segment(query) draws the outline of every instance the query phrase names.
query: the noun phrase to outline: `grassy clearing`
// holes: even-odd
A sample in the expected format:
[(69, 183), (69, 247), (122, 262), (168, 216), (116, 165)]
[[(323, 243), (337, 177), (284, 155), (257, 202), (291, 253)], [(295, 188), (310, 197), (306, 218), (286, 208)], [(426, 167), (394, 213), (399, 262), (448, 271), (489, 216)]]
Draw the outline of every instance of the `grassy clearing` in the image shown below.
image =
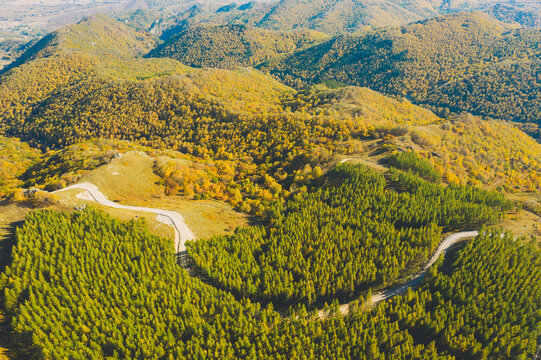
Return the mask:
[[(181, 197), (166, 197), (162, 198), (151, 198), (126, 201), (120, 201), (124, 205), (129, 205), (156, 208), (175, 211), (179, 213), (183, 216), (186, 223), (195, 234), (197, 238), (207, 238), (216, 235), (230, 234), (238, 227), (244, 227), (250, 225), (252, 221), (249, 216), (236, 212), (226, 203), (210, 200), (186, 200)], [(61, 202), (73, 208), (84, 204), (93, 206), (110, 214), (114, 217), (123, 220), (127, 220), (137, 217), (144, 217), (149, 225), (149, 230), (154, 234), (172, 239), (174, 236), (173, 228), (156, 220), (156, 215), (151, 213), (106, 207), (91, 201), (79, 199), (75, 196), (82, 191), (76, 189), (58, 193), (58, 196)]]
[(162, 197), (163, 191), (159, 184), (160, 178), (153, 173), (154, 158), (150, 157), (138, 152), (127, 152), (122, 157), (113, 160), (108, 164), (100, 167), (85, 174), (78, 182), (90, 182), (97, 186), (109, 199), (123, 203), (127, 201), (133, 206), (132, 202), (136, 202), (149, 197)]
[(506, 218), (497, 226), (510, 231), (517, 236), (524, 236), (532, 241), (536, 241), (538, 245), (541, 245), (541, 217), (538, 216), (526, 210), (522, 210), (514, 214), (510, 214), (506, 215)]
[(389, 169), (382, 165), (384, 158), (390, 155), (390, 152), (380, 150), (380, 140), (366, 140), (362, 141), (358, 141), (357, 148), (360, 150), (352, 154), (346, 155), (336, 155), (336, 162), (345, 162), (353, 164), (361, 164), (369, 167), (379, 172), (385, 172)]
[(505, 219), (500, 225), (504, 229), (512, 231), (516, 236), (524, 236), (528, 239), (537, 242), (538, 246), (541, 246), (541, 193), (517, 193), (515, 194), (508, 194), (508, 198), (514, 200), (519, 201), (522, 205), (523, 209), (514, 214), (508, 214)]
[[(127, 152), (120, 158), (113, 160), (109, 163), (85, 174), (78, 182), (90, 182), (97, 186), (110, 200), (126, 205), (164, 209), (178, 212), (184, 217), (186, 223), (198, 238), (207, 238), (212, 236), (232, 233), (239, 226), (248, 226), (251, 220), (247, 215), (236, 212), (228, 205), (222, 202), (210, 200), (187, 200), (180, 196), (166, 197), (158, 176), (153, 172), (154, 158), (138, 152)], [(110, 208), (101, 206), (89, 201), (77, 199), (76, 195), (81, 190), (65, 191), (57, 194), (63, 202), (73, 207), (84, 203), (90, 204), (106, 211), (115, 217), (125, 220), (138, 216), (146, 217), (150, 230), (158, 235), (173, 238), (174, 234), (171, 227), (156, 221), (155, 215), (149, 213)]]
[(246, 227), (253, 223), (254, 219), (247, 215), (235, 211), (227, 204), (222, 202), (211, 200), (186, 200), (181, 197), (171, 197), (167, 198), (147, 200), (142, 202), (142, 206), (153, 207), (169, 210), (176, 211), (182, 215), (186, 223), (195, 234), (197, 238), (208, 238), (215, 235), (219, 235), (232, 234), (237, 227)]

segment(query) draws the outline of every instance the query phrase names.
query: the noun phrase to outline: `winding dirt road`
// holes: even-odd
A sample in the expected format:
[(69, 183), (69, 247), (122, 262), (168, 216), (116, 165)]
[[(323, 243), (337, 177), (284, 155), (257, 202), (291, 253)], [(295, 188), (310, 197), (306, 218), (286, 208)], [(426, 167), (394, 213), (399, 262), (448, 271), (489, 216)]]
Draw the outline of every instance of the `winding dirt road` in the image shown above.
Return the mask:
[(185, 242), (195, 238), (195, 236), (185, 223), (183, 218), (179, 213), (172, 211), (152, 208), (122, 205), (109, 200), (93, 183), (80, 183), (55, 191), (55, 193), (73, 189), (80, 189), (86, 191), (76, 196), (76, 197), (94, 201), (105, 206), (114, 208), (138, 211), (148, 212), (157, 214), (157, 220), (167, 224), (173, 226), (175, 231), (175, 250), (177, 254), (186, 251)]
[[(410, 280), (404, 284), (384, 290), (384, 291), (375, 294), (368, 300), (368, 305), (374, 305), (380, 302), (393, 297), (397, 295), (405, 293), (407, 289), (418, 285), (427, 273), (430, 268), (437, 260), (444, 253), (453, 245), (465, 239), (475, 237), (478, 235), (478, 231), (468, 231), (464, 232), (460, 232), (447, 236), (444, 241), (441, 242), (436, 251), (424, 268), (423, 270), (416, 275)], [(339, 308), (342, 315), (347, 315), (349, 308), (349, 304), (342, 304)], [(321, 317), (325, 315), (324, 311), (320, 309), (319, 316)]]

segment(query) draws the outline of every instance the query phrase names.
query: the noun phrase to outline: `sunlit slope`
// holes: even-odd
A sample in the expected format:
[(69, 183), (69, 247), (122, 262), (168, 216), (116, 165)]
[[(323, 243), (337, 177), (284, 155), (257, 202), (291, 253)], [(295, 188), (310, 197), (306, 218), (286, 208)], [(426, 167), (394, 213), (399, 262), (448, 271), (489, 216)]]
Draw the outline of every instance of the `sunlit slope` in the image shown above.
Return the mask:
[[(135, 57), (128, 50), (118, 53), (109, 50), (111, 42), (120, 41), (118, 37), (104, 38), (104, 44), (97, 44), (98, 39), (88, 34), (107, 33), (113, 26), (123, 28), (123, 24), (111, 20), (101, 21), (101, 17), (58, 32), (55, 43), (46, 46), (32, 58), (0, 77), (0, 109), (3, 133), (22, 137), (41, 147), (58, 147), (97, 137), (124, 139), (158, 147), (166, 146), (202, 156), (223, 152), (241, 154), (251, 152), (260, 157), (258, 146), (269, 147), (275, 142), (293, 141), (292, 147), (325, 133), (325, 137), (334, 138), (347, 129), (364, 129), (379, 122), (381, 111), (366, 111), (361, 122), (353, 116), (328, 113), (323, 116), (313, 112), (288, 110), (295, 95), (294, 90), (255, 70), (245, 69), (233, 71), (214, 69), (193, 69), (171, 59), (143, 59)], [(416, 122), (414, 113), (419, 112), (419, 123), (427, 123), (426, 111), (407, 104), (388, 99), (374, 93), (369, 96), (356, 96), (356, 102), (365, 102), (370, 109), (377, 103), (393, 102), (397, 108), (408, 108), (408, 115), (384, 116), (390, 123)], [(132, 34), (131, 42), (143, 46), (137, 39), (138, 34), (128, 29), (121, 34)], [(315, 124), (324, 124), (334, 130), (327, 130)]]

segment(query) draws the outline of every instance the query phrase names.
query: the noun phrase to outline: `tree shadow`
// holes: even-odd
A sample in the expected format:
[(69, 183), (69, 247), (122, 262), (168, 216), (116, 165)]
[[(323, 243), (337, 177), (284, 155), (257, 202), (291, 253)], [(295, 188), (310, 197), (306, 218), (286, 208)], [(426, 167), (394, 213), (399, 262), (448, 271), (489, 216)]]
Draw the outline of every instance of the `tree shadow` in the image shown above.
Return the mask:
[(7, 227), (7, 233), (0, 237), (0, 273), (4, 272), (6, 267), (10, 265), (11, 259), (12, 250), (15, 244), (16, 240), (16, 229), (20, 227), (24, 224), (24, 221), (20, 221), (11, 223)]
[[(11, 323), (12, 317), (6, 312), (4, 306), (3, 291), (0, 287), (0, 346), (3, 350), (3, 355), (12, 360), (38, 359), (42, 351), (31, 344), (31, 336), (25, 335), (15, 337), (12, 331)], [(18, 221), (8, 224), (6, 234), (0, 236), (0, 274), (4, 272), (7, 267), (11, 264), (13, 247), (16, 245), (16, 230), (23, 225), (25, 221)]]

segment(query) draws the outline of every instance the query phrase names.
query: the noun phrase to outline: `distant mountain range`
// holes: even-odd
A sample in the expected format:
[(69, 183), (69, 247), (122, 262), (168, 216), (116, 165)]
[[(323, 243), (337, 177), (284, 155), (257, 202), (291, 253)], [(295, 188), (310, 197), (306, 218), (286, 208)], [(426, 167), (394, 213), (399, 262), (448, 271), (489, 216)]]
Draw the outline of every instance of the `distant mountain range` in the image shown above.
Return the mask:
[(8, 64), (29, 46), (24, 44), (30, 41), (35, 42), (40, 37), (64, 25), (77, 22), (87, 16), (100, 13), (106, 13), (131, 26), (167, 40), (193, 27), (221, 25), (242, 25), (274, 31), (307, 30), (314, 30), (331, 35), (361, 32), (380, 27), (401, 25), (444, 14), (462, 11), (480, 10), (501, 21), (539, 29), (541, 25), (541, 9), (536, 0), (510, 1), (486, 1), (468, 0), (464, 1), (412, 0), (407, 2), (396, 0), (279, 0), (267, 0), (233, 2), (226, 0), (121, 0), (101, 1), (80, 0), (74, 1), (58, 0), (36, 3), (25, 0), (3, 0), (0, 18), (0, 67)]
[(164, 38), (168, 38), (190, 27), (203, 24), (216, 25), (242, 24), (272, 30), (289, 30), (302, 28), (315, 30), (330, 34), (361, 31), (371, 28), (400, 25), (444, 14), (463, 11), (481, 10), (500, 20), (528, 27), (539, 27), (541, 23), (541, 9), (535, 1), (458, 1), (414, 0), (406, 2), (395, 0), (281, 0), (276, 2), (263, 3), (259, 2), (235, 2), (222, 6), (217, 1), (198, 4), (185, 8), (161, 5), (160, 9), (176, 8), (176, 12), (164, 11), (172, 16), (157, 16), (150, 5), (150, 11), (140, 11), (119, 16), (121, 19), (133, 24), (143, 25)]
[(99, 1), (81, 0), (74, 1), (58, 0), (43, 2), (30, 2), (26, 0), (3, 0), (0, 18), (0, 31), (6, 31), (29, 37), (39, 36), (65, 25), (79, 21), (86, 16), (101, 13), (108, 13), (128, 22), (167, 36), (196, 24), (244, 24), (274, 30), (288, 30), (300, 28), (312, 29), (332, 34), (362, 30), (368, 27), (378, 27), (394, 25), (400, 25), (451, 12), (461, 11), (482, 10), (503, 21), (514, 22), (530, 27), (539, 27), (541, 23), (541, 8), (536, 0), (509, 1), (449, 0), (412, 0), (408, 1), (392, 0), (258, 0), (251, 1), (209, 0), (119, 0)]

